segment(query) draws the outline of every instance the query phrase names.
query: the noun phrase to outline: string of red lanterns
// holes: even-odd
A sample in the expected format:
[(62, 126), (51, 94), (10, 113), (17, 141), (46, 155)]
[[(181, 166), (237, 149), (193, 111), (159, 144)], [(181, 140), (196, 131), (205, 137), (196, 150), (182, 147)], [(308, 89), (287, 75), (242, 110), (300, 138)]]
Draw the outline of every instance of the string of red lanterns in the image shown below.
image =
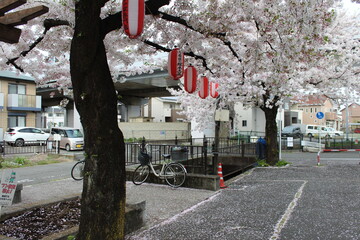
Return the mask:
[[(124, 28), (124, 32), (130, 37), (128, 38), (134, 39), (141, 35), (144, 27), (145, 9), (145, 0), (123, 0), (122, 7), (122, 23)], [(197, 83), (197, 73), (196, 68), (190, 65), (189, 67), (185, 69), (185, 74), (184, 71), (184, 54), (178, 47), (169, 52), (168, 63), (168, 69), (169, 75), (175, 80), (179, 80), (184, 74), (184, 88), (188, 93), (192, 93), (196, 91)], [(199, 79), (200, 83), (198, 95), (204, 99), (209, 96), (209, 85), (210, 87), (210, 96), (214, 98), (218, 98), (219, 94), (216, 90), (220, 84), (211, 82), (210, 85), (207, 76), (203, 76)]]
[[(179, 48), (174, 48), (176, 49), (171, 50), (168, 57), (168, 69), (169, 75), (175, 80), (179, 80), (184, 74), (184, 89), (189, 93), (195, 93), (197, 86), (197, 71), (195, 67), (191, 65), (187, 67), (184, 72), (184, 55)], [(206, 76), (202, 76), (199, 80), (199, 90), (198, 94), (200, 98), (204, 99), (209, 96), (209, 87), (210, 89), (210, 96), (214, 98), (218, 98), (219, 94), (216, 90), (218, 89), (219, 85), (218, 83), (209, 82), (208, 78)]]

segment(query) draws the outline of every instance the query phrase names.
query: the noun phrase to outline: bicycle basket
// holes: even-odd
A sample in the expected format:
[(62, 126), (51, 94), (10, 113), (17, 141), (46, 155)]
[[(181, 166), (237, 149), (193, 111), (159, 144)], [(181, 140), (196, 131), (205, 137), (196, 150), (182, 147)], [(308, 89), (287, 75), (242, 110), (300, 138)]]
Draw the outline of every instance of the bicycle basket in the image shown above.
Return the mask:
[(148, 165), (150, 161), (151, 157), (150, 155), (144, 152), (140, 151), (138, 155), (138, 159), (141, 165)]

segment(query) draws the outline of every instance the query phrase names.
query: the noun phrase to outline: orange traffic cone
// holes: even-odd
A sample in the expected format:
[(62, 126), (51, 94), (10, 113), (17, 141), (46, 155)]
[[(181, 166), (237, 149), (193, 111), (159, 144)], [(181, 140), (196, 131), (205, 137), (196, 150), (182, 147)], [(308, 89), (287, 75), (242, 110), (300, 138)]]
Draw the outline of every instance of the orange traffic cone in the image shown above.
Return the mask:
[(222, 172), (222, 163), (219, 163), (218, 166), (218, 175), (220, 178), (220, 188), (227, 188), (227, 186), (225, 186), (225, 185)]

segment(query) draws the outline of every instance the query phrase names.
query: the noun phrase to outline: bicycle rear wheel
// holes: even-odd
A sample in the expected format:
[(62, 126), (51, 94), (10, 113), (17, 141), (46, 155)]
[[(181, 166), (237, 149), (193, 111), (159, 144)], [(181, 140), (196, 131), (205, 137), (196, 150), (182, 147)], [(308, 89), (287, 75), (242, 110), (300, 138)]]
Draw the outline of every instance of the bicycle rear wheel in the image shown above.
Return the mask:
[(78, 181), (83, 179), (83, 174), (85, 165), (85, 161), (83, 160), (78, 162), (73, 166), (73, 167), (71, 171), (71, 176), (73, 179)]
[(133, 176), (132, 180), (135, 185), (139, 185), (145, 182), (149, 175), (150, 169), (148, 165), (139, 165), (135, 170), (133, 174)]
[(165, 171), (165, 179), (168, 185), (175, 188), (179, 187), (185, 182), (186, 176), (186, 171), (183, 165), (178, 163), (169, 163), (171, 164), (167, 165), (164, 171)]

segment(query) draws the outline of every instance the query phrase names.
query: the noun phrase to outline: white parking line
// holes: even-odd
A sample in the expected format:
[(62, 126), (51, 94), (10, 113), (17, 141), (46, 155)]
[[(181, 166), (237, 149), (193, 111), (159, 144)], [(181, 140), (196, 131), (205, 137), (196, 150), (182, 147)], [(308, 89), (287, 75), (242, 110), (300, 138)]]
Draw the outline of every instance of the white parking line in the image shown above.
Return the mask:
[(308, 181), (305, 181), (304, 179), (303, 183), (296, 193), (293, 200), (292, 201), (288, 206), (288, 207), (283, 215), (279, 220), (276, 225), (274, 229), (273, 235), (270, 238), (270, 240), (275, 240), (279, 238), (281, 231), (286, 224), (295, 208), (299, 199), (301, 198), (302, 193), (305, 186)]

